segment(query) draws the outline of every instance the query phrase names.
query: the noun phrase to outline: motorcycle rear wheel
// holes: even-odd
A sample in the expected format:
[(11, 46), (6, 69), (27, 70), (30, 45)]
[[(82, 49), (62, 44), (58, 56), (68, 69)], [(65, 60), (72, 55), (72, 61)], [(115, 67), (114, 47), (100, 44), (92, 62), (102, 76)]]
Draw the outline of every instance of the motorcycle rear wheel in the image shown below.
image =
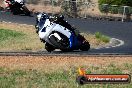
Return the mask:
[(90, 45), (88, 41), (85, 40), (80, 47), (80, 50), (84, 51), (88, 51), (90, 49)]
[(23, 6), (22, 8), (25, 15), (30, 16), (31, 14), (31, 13), (26, 6)]

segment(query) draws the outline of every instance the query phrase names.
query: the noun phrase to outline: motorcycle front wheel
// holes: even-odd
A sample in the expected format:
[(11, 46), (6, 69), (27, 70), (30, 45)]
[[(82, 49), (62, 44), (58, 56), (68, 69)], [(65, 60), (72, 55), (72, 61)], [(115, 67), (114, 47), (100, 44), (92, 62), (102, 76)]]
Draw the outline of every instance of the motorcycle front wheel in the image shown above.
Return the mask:
[(59, 49), (63, 52), (70, 52), (74, 50), (71, 49)]
[(18, 8), (11, 8), (11, 11), (13, 15), (17, 15), (21, 13), (20, 12)]
[(53, 46), (48, 43), (45, 44), (45, 49), (49, 52), (56, 50), (55, 49)]

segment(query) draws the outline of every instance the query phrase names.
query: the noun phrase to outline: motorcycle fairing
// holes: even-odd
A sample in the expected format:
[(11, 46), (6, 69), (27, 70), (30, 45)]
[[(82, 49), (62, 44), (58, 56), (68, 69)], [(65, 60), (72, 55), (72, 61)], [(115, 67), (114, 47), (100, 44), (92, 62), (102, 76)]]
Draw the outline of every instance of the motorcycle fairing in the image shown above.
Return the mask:
[(44, 22), (41, 23), (40, 21), (41, 25), (41, 28), (38, 29), (40, 29), (39, 32), (39, 37), (42, 39), (46, 39), (46, 41), (48, 37), (52, 30), (49, 29), (53, 29), (54, 25), (51, 25), (50, 21), (49, 20), (49, 19), (44, 20), (46, 21), (41, 20)]
[(70, 48), (73, 48), (77, 46), (78, 44), (78, 40), (76, 36), (75, 36), (73, 32), (69, 39), (70, 44)]
[(71, 34), (69, 30), (66, 28), (58, 24), (50, 22), (49, 19), (46, 19), (44, 22), (42, 19), (43, 22), (40, 21), (40, 25), (39, 23), (40, 27), (39, 30), (40, 28), (39, 32), (39, 36), (41, 39), (45, 39), (45, 41), (50, 42), (48, 39), (49, 35), (54, 31), (55, 31), (59, 32), (63, 34), (69, 38), (70, 38)]
[(54, 28), (51, 30), (56, 31), (57, 31), (63, 34), (69, 38), (70, 38), (71, 34), (71, 32), (66, 28), (58, 24), (55, 24)]
[[(46, 31), (46, 27), (44, 25), (46, 20), (43, 20), (39, 22), (38, 25), (38, 26), (41, 31), (41, 32), (45, 32)], [(45, 29), (45, 30), (44, 31), (44, 29)]]

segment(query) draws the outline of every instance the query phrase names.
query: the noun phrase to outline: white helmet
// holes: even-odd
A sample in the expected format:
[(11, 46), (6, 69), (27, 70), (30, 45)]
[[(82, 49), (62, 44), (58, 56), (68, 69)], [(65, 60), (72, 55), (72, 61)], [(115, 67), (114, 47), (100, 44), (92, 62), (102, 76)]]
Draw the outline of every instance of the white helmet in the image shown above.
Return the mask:
[(37, 15), (38, 22), (39, 20), (40, 22), (40, 18), (41, 19), (45, 18), (43, 19), (49, 18), (47, 14), (45, 13), (41, 13)]
[(22, 4), (24, 3), (24, 0), (14, 0), (14, 1), (19, 3)]

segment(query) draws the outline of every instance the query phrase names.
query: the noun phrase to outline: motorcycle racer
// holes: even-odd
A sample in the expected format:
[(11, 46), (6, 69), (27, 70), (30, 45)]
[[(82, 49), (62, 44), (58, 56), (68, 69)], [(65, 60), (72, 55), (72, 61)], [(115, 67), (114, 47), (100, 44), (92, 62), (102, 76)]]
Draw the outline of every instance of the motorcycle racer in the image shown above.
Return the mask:
[(8, 7), (10, 7), (8, 6), (12, 3), (10, 2), (17, 2), (23, 4), (24, 4), (24, 0), (4, 0), (5, 6)]
[(13, 12), (13, 15), (17, 15), (21, 14), (19, 15), (23, 14), (29, 16), (31, 16), (31, 13), (26, 6), (24, 0), (5, 0), (5, 5), (8, 7), (6, 7), (8, 12), (9, 10), (12, 14)]
[(81, 49), (79, 50), (85, 51), (89, 50), (90, 46), (89, 42), (87, 42), (87, 41), (82, 35), (78, 34), (79, 35), (74, 34), (75, 32), (74, 28), (73, 31), (71, 28), (72, 26), (66, 22), (62, 22), (65, 21), (63, 16), (58, 16), (60, 17), (56, 19), (56, 18), (52, 16), (48, 16), (48, 15), (44, 13), (41, 13), (37, 15), (36, 24), (35, 26), (37, 30), (35, 31), (37, 32), (39, 37), (41, 41), (41, 42), (45, 43), (45, 49), (49, 52), (50, 52), (56, 49), (60, 49), (62, 51), (69, 51), (76, 50)]
[(24, 4), (25, 1), (23, 0), (15, 0), (13, 1), (17, 2), (21, 4)]
[(73, 31), (76, 29), (72, 27), (68, 22), (64, 20), (64, 16), (62, 15), (58, 16), (56, 16), (54, 17), (54, 21), (52, 21), (63, 26), (67, 28), (73, 32)]
[(11, 9), (9, 7), (11, 3), (12, 0), (4, 0), (5, 7), (8, 9)]
[[(71, 26), (68, 22), (64, 20), (64, 16), (63, 15), (60, 15), (60, 16), (51, 16), (51, 17), (49, 17), (49, 20), (52, 22), (60, 25), (70, 30), (70, 31), (73, 32), (74, 34), (77, 34), (77, 33), (75, 33), (75, 28)], [(47, 15), (45, 13), (42, 13), (38, 15), (36, 20), (36, 26), (35, 26), (37, 28), (38, 27), (38, 23), (43, 20), (42, 19), (43, 17)], [(35, 32), (38, 33), (38, 30)], [(40, 20), (41, 19), (41, 20)]]

